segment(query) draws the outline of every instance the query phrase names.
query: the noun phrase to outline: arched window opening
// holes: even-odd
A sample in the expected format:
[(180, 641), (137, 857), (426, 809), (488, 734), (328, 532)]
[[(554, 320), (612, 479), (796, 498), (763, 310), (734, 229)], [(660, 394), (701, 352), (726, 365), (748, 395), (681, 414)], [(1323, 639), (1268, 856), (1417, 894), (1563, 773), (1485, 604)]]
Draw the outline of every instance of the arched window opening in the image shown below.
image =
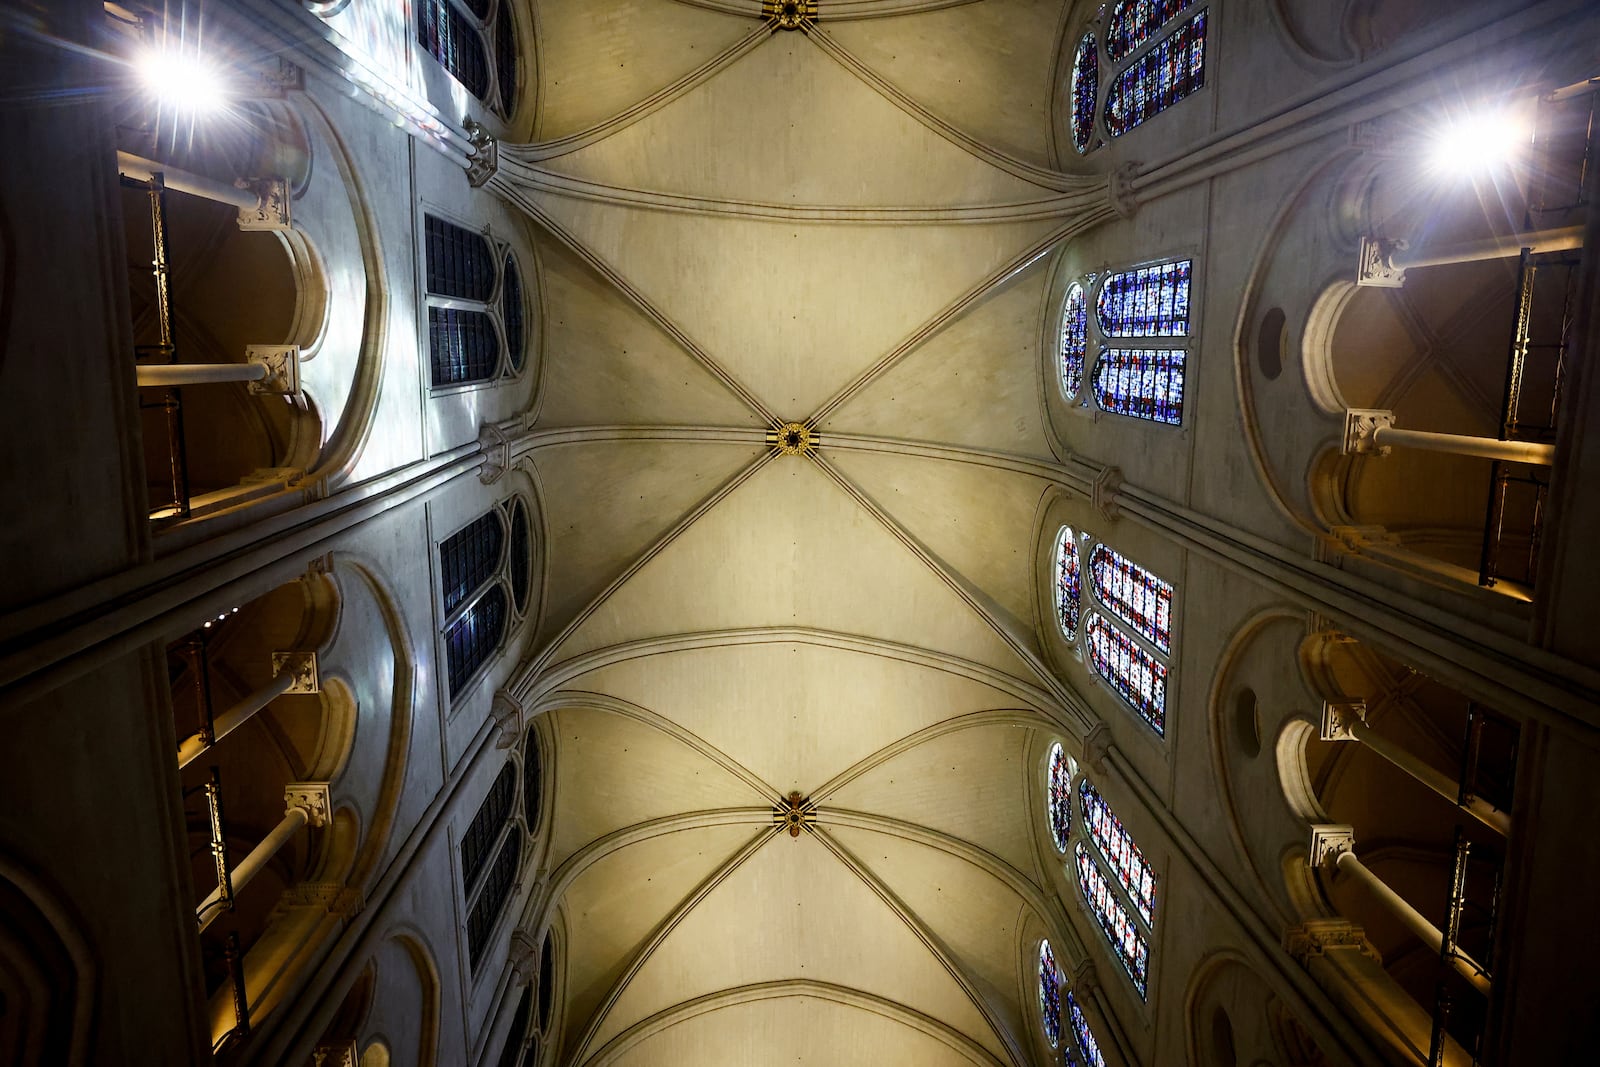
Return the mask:
[(519, 267), (508, 245), (482, 232), (473, 231), (432, 215), (424, 216), (429, 365), (432, 386), (436, 388), (483, 384), (519, 374), (526, 363), (526, 297)]
[(548, 1037), (550, 1033), (551, 1020), (554, 1001), (554, 959), (552, 939), (548, 931), (541, 947), (538, 986), (538, 1012), (540, 1033)]
[(1079, 887), (1085, 901), (1123, 967), (1142, 997), (1147, 992), (1148, 942), (1128, 907), (1112, 888), (1111, 883), (1092, 857), (1084, 843), (1080, 841), (1074, 848)]
[(1106, 1067), (1106, 1062), (1086, 1017), (1071, 990), (1066, 993), (1066, 1001), (1069, 1019), (1081, 1059), (1084, 1067)]
[(1070, 402), (1077, 397), (1082, 384), (1089, 345), (1087, 304), (1083, 287), (1074, 281), (1069, 288), (1062, 315), (1060, 334), (1060, 359), (1059, 376), (1063, 396)]
[(1203, 9), (1114, 76), (1106, 95), (1105, 124), (1112, 137), (1120, 136), (1202, 88), (1204, 84), (1205, 49), (1208, 11)]
[(1182, 260), (1154, 264), (1127, 271), (1110, 274), (1101, 286), (1096, 307), (1098, 323), (1104, 336), (1119, 338), (1158, 338), (1187, 336), (1189, 329), (1189, 307), (1192, 260)]
[(523, 1054), (529, 1042), (533, 999), (533, 989), (529, 986), (524, 986), (498, 1061), (499, 1067), (515, 1067), (524, 1062), (531, 1062), (531, 1057), (524, 1061)]
[(1058, 536), (1054, 556), (1054, 591), (1057, 619), (1063, 634), (1070, 641), (1075, 641), (1079, 626), (1081, 611), (1081, 569), (1077, 538), (1071, 527), (1063, 527)]
[(1100, 857), (1108, 863), (1126, 894), (1147, 924), (1154, 922), (1156, 879), (1153, 871), (1106, 801), (1086, 778), (1080, 781), (1079, 793), (1086, 830)]
[(522, 760), (523, 779), (522, 784), (524, 822), (530, 836), (538, 831), (542, 804), (542, 770), (539, 746), (536, 733), (531, 730), (524, 745)]
[(1060, 971), (1049, 943), (1046, 939), (1040, 942), (1037, 972), (1039, 1005), (1043, 1030), (1051, 1048), (1058, 1047), (1061, 1034), (1061, 994), (1063, 983)]
[(1080, 153), (1086, 152), (1093, 142), (1095, 117), (1098, 100), (1099, 78), (1099, 55), (1094, 34), (1086, 33), (1080, 40), (1074, 59), (1071, 76), (1072, 108), (1071, 136), (1074, 148)]
[(1172, 586), (1102, 543), (1095, 547), (1089, 563), (1096, 597), (1120, 619), (1134, 628), (1137, 633), (1163, 653), (1170, 652), (1171, 630), (1171, 610), (1174, 593)]
[(1071, 826), (1071, 783), (1073, 772), (1072, 760), (1065, 753), (1061, 744), (1057, 742), (1051, 748), (1048, 761), (1048, 786), (1047, 811), (1052, 837), (1058, 852), (1066, 852)]
[(439, 544), (440, 606), (445, 621), (442, 634), (448, 690), (452, 701), (464, 693), (503, 644), (514, 621), (526, 615), (531, 595), (531, 528), (524, 502), (514, 496), (448, 537)]
[(1099, 614), (1090, 613), (1085, 630), (1085, 637), (1092, 664), (1097, 673), (1160, 734), (1164, 734), (1167, 681), (1167, 667)]
[(1185, 374), (1185, 353), (1181, 350), (1113, 349), (1103, 352), (1098, 362), (1094, 383), (1095, 397), (1102, 409), (1111, 413), (1169, 425), (1180, 425), (1183, 418), (1183, 390)]
[(468, 904), (467, 938), (469, 965), (475, 971), (509, 901), (523, 851), (524, 837), (514, 817), (518, 780), (517, 768), (508, 761), (502, 768), (463, 836), (460, 846), (462, 877)]
[(419, 0), (417, 34), (419, 43), (440, 65), (478, 100), (504, 117), (509, 117), (515, 99), (517, 64), (517, 44), (514, 23), (508, 0), (499, 0), (497, 5), (490, 0)]
[(1198, 0), (1117, 0), (1111, 10), (1106, 31), (1106, 46), (1108, 57), (1114, 62), (1120, 62), (1128, 57), (1170, 21), (1193, 5)]
[[(1071, 281), (1063, 307), (1058, 368), (1063, 395), (1071, 407), (1087, 405), (1090, 399), (1082, 394), (1082, 383), (1087, 379), (1094, 402), (1102, 411), (1175, 427), (1183, 424), (1188, 345), (1193, 341), (1191, 293), (1193, 278), (1192, 259), (1159, 262), (1109, 274), (1097, 282), (1093, 274)], [(1088, 315), (1086, 293), (1094, 290), (1094, 314)], [(1129, 340), (1140, 342), (1137, 347), (1122, 347)]]

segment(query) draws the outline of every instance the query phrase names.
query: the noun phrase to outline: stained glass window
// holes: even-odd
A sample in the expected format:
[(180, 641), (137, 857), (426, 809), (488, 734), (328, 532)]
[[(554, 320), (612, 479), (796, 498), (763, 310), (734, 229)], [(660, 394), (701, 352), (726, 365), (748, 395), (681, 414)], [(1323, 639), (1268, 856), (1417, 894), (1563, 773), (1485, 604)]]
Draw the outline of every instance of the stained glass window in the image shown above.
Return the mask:
[(470, 909), (468, 919), (469, 964), (475, 969), (499, 918), (507, 905), (514, 883), (521, 850), (520, 834), (514, 833), (506, 835), (496, 856)]
[(418, 7), (418, 41), (458, 81), (479, 100), (486, 100), (489, 92), (489, 71), (483, 43), (476, 29), (448, 0), (420, 0)]
[(525, 358), (525, 336), (524, 321), (525, 309), (521, 279), (514, 257), (507, 255), (504, 261), (504, 268), (501, 307), (501, 314), (510, 361), (513, 370), (521, 372)]
[(516, 84), (517, 62), (517, 45), (510, 3), (503, 0), (498, 11), (495, 28), (495, 67), (500, 111), (502, 115), (509, 116), (513, 107)]
[(426, 284), (428, 292), (435, 295), (484, 302), (492, 296), (495, 280), (494, 258), (488, 239), (483, 235), (431, 215), (425, 215)]
[(430, 363), (432, 384), (437, 387), (491, 380), (497, 375), (499, 367), (500, 341), (488, 312), (452, 308), (428, 307)]
[(1115, 615), (1135, 628), (1137, 632), (1163, 653), (1170, 652), (1173, 586), (1101, 543), (1091, 554), (1089, 571), (1096, 596)]
[(523, 792), (525, 824), (529, 833), (535, 833), (538, 829), (542, 798), (542, 782), (540, 754), (536, 735), (531, 730), (523, 749)]
[(1148, 961), (1148, 942), (1132, 916), (1116, 895), (1110, 884), (1088, 852), (1084, 843), (1080, 841), (1075, 848), (1075, 860), (1081, 892), (1104, 933), (1141, 995), (1145, 995)]
[(1167, 667), (1099, 615), (1091, 612), (1085, 630), (1086, 640), (1094, 670), (1160, 734), (1164, 733), (1164, 720), (1167, 679)]
[(554, 997), (553, 978), (553, 949), (551, 937), (547, 932), (542, 945), (539, 968), (538, 989), (538, 1007), (539, 1029), (542, 1034), (548, 1034)]
[(1065, 998), (1069, 1019), (1083, 1063), (1083, 1067), (1106, 1067), (1106, 1062), (1084, 1014), (1071, 991), (1067, 991)]
[(1095, 113), (1098, 100), (1099, 60), (1095, 37), (1090, 33), (1084, 35), (1080, 41), (1074, 58), (1071, 80), (1072, 102), (1072, 121), (1071, 134), (1074, 147), (1080, 153), (1088, 149), (1093, 138)]
[(1085, 828), (1102, 856), (1108, 863), (1147, 924), (1153, 923), (1157, 877), (1102, 795), (1085, 779), (1080, 781), (1079, 789)]
[(526, 610), (531, 584), (531, 533), (526, 509), (520, 499), (511, 504), (511, 531), (508, 564), (508, 575), (512, 591), (514, 604), (519, 613)]
[(533, 989), (525, 985), (513, 1016), (513, 1020), (498, 1062), (499, 1067), (516, 1067), (520, 1060), (522, 1050), (527, 1038), (529, 1026), (531, 1022)]
[(1098, 361), (1094, 379), (1094, 391), (1097, 402), (1105, 411), (1170, 425), (1178, 425), (1182, 423), (1185, 356), (1183, 350), (1134, 350), (1112, 349), (1102, 352)]
[(1078, 392), (1082, 382), (1088, 345), (1088, 319), (1086, 298), (1081, 286), (1075, 282), (1069, 288), (1063, 309), (1060, 344), (1060, 378), (1063, 394), (1070, 401)]
[(1064, 853), (1067, 849), (1071, 818), (1071, 786), (1072, 766), (1060, 743), (1055, 743), (1051, 749), (1048, 762), (1048, 817), (1053, 840), (1058, 850)]
[(1198, 0), (1117, 0), (1111, 10), (1106, 32), (1106, 52), (1113, 62), (1119, 62), (1127, 57), (1169, 21), (1194, 4)]
[(440, 546), (441, 582), (444, 592), (444, 610), (446, 614), (452, 613), (493, 576), (499, 565), (504, 534), (500, 519), (491, 511), (448, 538)]
[(1189, 329), (1190, 297), (1192, 260), (1182, 260), (1149, 265), (1109, 275), (1100, 289), (1096, 309), (1099, 325), (1105, 336), (1123, 338), (1159, 338), (1187, 336)]
[(1203, 87), (1207, 10), (1202, 10), (1121, 72), (1111, 83), (1105, 102), (1105, 122), (1108, 131), (1113, 137), (1121, 135)]
[(493, 845), (498, 838), (511, 812), (517, 784), (514, 770), (508, 762), (503, 768), (480, 806), (462, 839), (460, 849), (464, 885), (470, 894), (489, 858)]
[(1074, 532), (1071, 527), (1063, 527), (1057, 539), (1054, 570), (1056, 604), (1059, 623), (1065, 638), (1075, 641), (1079, 623), (1081, 607), (1081, 570), (1079, 553)]
[(445, 637), (449, 690), (451, 697), (456, 696), (499, 645), (505, 633), (507, 618), (507, 599), (502, 585), (495, 584), (450, 627)]
[(1061, 976), (1048, 941), (1041, 941), (1039, 951), (1038, 970), (1039, 1002), (1043, 1027), (1051, 1048), (1058, 1047), (1061, 1030)]

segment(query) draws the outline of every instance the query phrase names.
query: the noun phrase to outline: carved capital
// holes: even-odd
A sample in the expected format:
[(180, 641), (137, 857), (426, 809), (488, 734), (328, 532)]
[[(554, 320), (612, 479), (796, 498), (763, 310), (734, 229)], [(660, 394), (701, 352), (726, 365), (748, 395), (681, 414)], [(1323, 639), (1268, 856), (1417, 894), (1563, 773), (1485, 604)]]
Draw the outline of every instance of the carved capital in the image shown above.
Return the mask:
[(1330, 951), (1346, 950), (1358, 952), (1380, 963), (1380, 954), (1365, 937), (1363, 928), (1344, 919), (1313, 919), (1291, 927), (1285, 932), (1284, 947), (1293, 958), (1304, 967), (1313, 959), (1322, 957)]
[(1101, 470), (1095, 479), (1091, 489), (1091, 504), (1102, 517), (1109, 521), (1115, 521), (1119, 514), (1117, 498), (1124, 483), (1124, 477), (1119, 467), (1107, 466)]
[(264, 378), (248, 383), (249, 393), (256, 395), (278, 395), (298, 398), (301, 390), (300, 373), (300, 350), (298, 345), (247, 345), (246, 350), (247, 364), (264, 366), (267, 370)]
[(481, 124), (470, 118), (464, 121), (464, 126), (468, 132), (473, 149), (469, 162), (467, 173), (469, 184), (475, 188), (485, 185), (498, 171), (498, 141)]
[(1139, 170), (1139, 163), (1129, 160), (1116, 168), (1108, 175), (1107, 195), (1111, 206), (1118, 216), (1125, 219), (1133, 217), (1137, 210), (1138, 204), (1132, 183)]
[(1112, 746), (1113, 741), (1110, 729), (1105, 723), (1099, 722), (1083, 737), (1080, 759), (1081, 764), (1098, 773), (1105, 773), (1105, 760)]
[(1406, 269), (1395, 262), (1396, 255), (1407, 250), (1409, 246), (1406, 240), (1373, 237), (1364, 235), (1359, 240), (1357, 286), (1392, 288), (1403, 288)]
[(508, 963), (517, 981), (525, 985), (532, 985), (537, 974), (540, 952), (540, 947), (530, 934), (519, 927), (512, 932), (508, 949)]
[(285, 801), (288, 812), (298, 809), (306, 813), (309, 825), (313, 827), (323, 827), (331, 814), (331, 798), (329, 782), (289, 782), (285, 788)]
[(291, 197), (287, 182), (284, 178), (269, 177), (253, 179), (236, 179), (235, 187), (253, 192), (257, 198), (257, 205), (253, 208), (242, 208), (238, 209), (237, 224), (242, 231), (287, 231), (291, 229)]
[(1322, 711), (1319, 735), (1322, 741), (1353, 741), (1357, 740), (1352, 731), (1353, 725), (1358, 722), (1365, 723), (1367, 707), (1364, 700), (1342, 702), (1324, 701)]
[(495, 748), (504, 750), (514, 748), (522, 737), (525, 726), (525, 710), (521, 702), (509, 690), (499, 689), (494, 693), (490, 708), (490, 714), (496, 725), (497, 733)]
[(317, 652), (303, 652), (281, 651), (272, 653), (271, 660), (274, 675), (289, 673), (293, 675), (293, 681), (287, 692), (293, 694), (312, 694), (320, 692), (320, 678)]
[(776, 28), (786, 30), (799, 29), (815, 20), (817, 16), (817, 0), (763, 0), (762, 9), (762, 17), (773, 21)]
[(357, 1041), (353, 1039), (345, 1042), (320, 1044), (314, 1048), (312, 1055), (312, 1067), (359, 1067), (359, 1055)]
[(478, 442), (484, 456), (484, 461), (479, 473), (480, 481), (486, 485), (494, 484), (510, 468), (511, 462), (510, 453), (511, 447), (510, 438), (494, 423), (486, 423), (481, 426)]
[(317, 909), (340, 919), (352, 919), (363, 910), (365, 903), (364, 894), (358, 889), (335, 883), (316, 883), (309, 882), (297, 884), (285, 890), (276, 906), (280, 909), (305, 908)]
[(1347, 824), (1312, 824), (1307, 858), (1308, 866), (1314, 869), (1323, 866), (1328, 860), (1336, 860), (1339, 855), (1346, 852), (1353, 852), (1354, 842), (1353, 827)]
[(1392, 411), (1377, 409), (1347, 409), (1341, 448), (1343, 454), (1371, 454), (1386, 457), (1390, 452), (1390, 447), (1378, 444), (1377, 437), (1380, 430), (1393, 426), (1395, 420)]

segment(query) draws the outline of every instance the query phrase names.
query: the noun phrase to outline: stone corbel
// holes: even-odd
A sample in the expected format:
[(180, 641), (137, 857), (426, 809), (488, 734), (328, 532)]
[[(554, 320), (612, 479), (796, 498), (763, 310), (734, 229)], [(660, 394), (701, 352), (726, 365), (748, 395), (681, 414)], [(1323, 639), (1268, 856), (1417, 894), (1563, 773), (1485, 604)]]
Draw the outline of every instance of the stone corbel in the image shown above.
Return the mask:
[(305, 812), (310, 826), (319, 828), (325, 825), (331, 815), (331, 792), (329, 782), (290, 782), (285, 787), (285, 801), (288, 812), (298, 809)]
[(1132, 161), (1128, 161), (1115, 168), (1108, 176), (1107, 194), (1110, 205), (1119, 217), (1126, 219), (1133, 217), (1139, 206), (1132, 183), (1139, 170), (1139, 163)]
[(272, 653), (271, 660), (274, 676), (287, 672), (292, 673), (294, 679), (287, 692), (291, 694), (313, 694), (321, 692), (318, 657), (315, 651), (305, 652), (280, 651)]
[(484, 458), (479, 474), (480, 482), (485, 485), (493, 485), (511, 467), (510, 451), (512, 442), (495, 423), (486, 423), (481, 426), (478, 442)]
[(463, 124), (468, 133), (473, 149), (469, 162), (467, 173), (469, 184), (475, 188), (483, 186), (498, 172), (498, 142), (488, 130), (475, 120), (467, 118)]
[(291, 196), (286, 179), (278, 177), (253, 179), (237, 179), (234, 183), (235, 187), (253, 192), (259, 200), (255, 208), (242, 208), (238, 209), (237, 224), (241, 231), (288, 231), (292, 228), (291, 217)]
[(1304, 968), (1313, 959), (1324, 956), (1329, 950), (1354, 950), (1380, 963), (1380, 954), (1365, 937), (1363, 928), (1343, 919), (1312, 919), (1290, 927), (1284, 934), (1284, 948)]
[(298, 399), (301, 392), (300, 367), (300, 349), (298, 345), (248, 345), (246, 349), (246, 360), (248, 364), (265, 366), (267, 374), (263, 379), (247, 383), (251, 395), (278, 395)]
[(1358, 263), (1356, 285), (1365, 287), (1402, 288), (1405, 280), (1405, 268), (1395, 263), (1395, 255), (1408, 249), (1409, 245), (1406, 240), (1373, 237), (1364, 235), (1359, 240)]
[(1105, 773), (1105, 760), (1113, 743), (1110, 729), (1104, 722), (1098, 722), (1083, 738), (1080, 756), (1080, 764), (1098, 773)]
[(1086, 957), (1079, 963), (1070, 976), (1070, 983), (1072, 988), (1087, 996), (1099, 988), (1099, 981), (1096, 969), (1091, 959)]
[(1353, 852), (1354, 844), (1354, 828), (1348, 824), (1311, 824), (1311, 835), (1307, 857), (1308, 866), (1314, 869), (1319, 868), (1329, 861), (1336, 861), (1339, 855), (1346, 852)]
[(490, 715), (498, 729), (495, 744), (496, 749), (507, 750), (516, 746), (522, 738), (526, 723), (525, 709), (520, 701), (508, 690), (500, 689), (494, 693), (490, 708)]
[(1342, 454), (1366, 454), (1385, 456), (1390, 455), (1391, 447), (1377, 443), (1376, 436), (1380, 430), (1393, 426), (1395, 420), (1392, 411), (1377, 409), (1347, 409), (1341, 447)]
[(1107, 466), (1101, 470), (1094, 480), (1091, 491), (1091, 504), (1100, 515), (1108, 522), (1115, 521), (1119, 515), (1117, 498), (1124, 484), (1124, 477), (1119, 467)]
[(508, 963), (516, 980), (524, 985), (533, 986), (537, 974), (540, 955), (540, 948), (531, 935), (521, 928), (512, 931), (508, 949)]
[(1319, 733), (1320, 739), (1327, 742), (1357, 740), (1352, 731), (1352, 726), (1357, 722), (1365, 722), (1367, 708), (1364, 700), (1342, 702), (1324, 701), (1322, 711)]

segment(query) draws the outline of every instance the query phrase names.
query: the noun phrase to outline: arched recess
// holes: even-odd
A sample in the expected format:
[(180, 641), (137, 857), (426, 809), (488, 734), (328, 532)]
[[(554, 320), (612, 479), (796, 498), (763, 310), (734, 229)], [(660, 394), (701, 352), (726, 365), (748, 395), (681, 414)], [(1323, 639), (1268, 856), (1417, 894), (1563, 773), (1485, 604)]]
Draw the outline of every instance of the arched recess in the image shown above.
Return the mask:
[(1276, 994), (1271, 983), (1258, 973), (1243, 956), (1232, 950), (1221, 950), (1206, 958), (1194, 971), (1184, 995), (1186, 1063), (1195, 1067), (1306, 1067), (1327, 1062), (1321, 1052), (1304, 1037), (1305, 1031)]
[(48, 1067), (59, 1064), (77, 1067), (87, 1061), (94, 1004), (95, 969), (86, 942), (62, 905), (32, 875), (0, 856), (0, 1057), (21, 1067)]

